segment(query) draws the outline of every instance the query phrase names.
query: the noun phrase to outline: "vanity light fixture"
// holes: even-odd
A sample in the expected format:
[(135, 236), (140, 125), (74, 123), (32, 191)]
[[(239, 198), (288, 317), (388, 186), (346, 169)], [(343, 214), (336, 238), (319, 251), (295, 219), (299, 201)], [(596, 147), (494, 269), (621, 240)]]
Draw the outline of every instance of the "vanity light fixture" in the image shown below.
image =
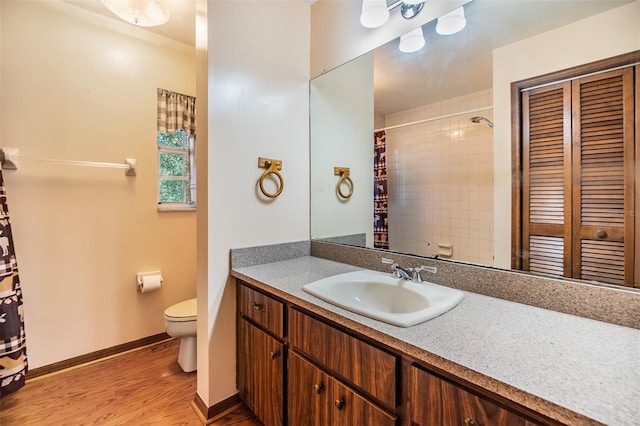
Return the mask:
[(400, 42), (398, 47), (401, 52), (408, 53), (412, 53), (417, 51), (424, 47), (425, 43), (425, 39), (423, 33), (422, 27), (419, 27), (405, 34), (400, 37)]
[(462, 30), (466, 25), (466, 20), (463, 6), (460, 7), (442, 16), (437, 19), (436, 32), (441, 35), (451, 35), (456, 33)]
[(389, 18), (389, 11), (387, 8), (386, 0), (363, 0), (360, 21), (363, 26), (367, 28), (376, 28), (383, 25)]
[(101, 0), (106, 8), (123, 20), (135, 25), (145, 27), (159, 26), (165, 23), (169, 20), (169, 11), (163, 0)]
[[(398, 3), (402, 3), (401, 8), (401, 16), (406, 19), (410, 19), (416, 16), (422, 9), (424, 5), (424, 0), (404, 0), (401, 2), (395, 2)], [(397, 4), (389, 6), (392, 8), (397, 7)]]
[(396, 1), (390, 5), (387, 5), (387, 0), (362, 0), (362, 9), (360, 19), (361, 24), (367, 28), (376, 28), (381, 26), (389, 19), (390, 11), (400, 6), (401, 10), (401, 15), (406, 19), (410, 19), (416, 16), (422, 9), (424, 5), (424, 0), (400, 0)]

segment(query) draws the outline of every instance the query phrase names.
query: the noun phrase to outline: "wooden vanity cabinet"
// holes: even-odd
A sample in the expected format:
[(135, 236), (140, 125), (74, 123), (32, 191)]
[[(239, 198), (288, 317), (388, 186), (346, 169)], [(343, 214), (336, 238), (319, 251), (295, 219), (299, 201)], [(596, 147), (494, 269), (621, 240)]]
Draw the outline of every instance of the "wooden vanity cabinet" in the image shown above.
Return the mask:
[(294, 352), (290, 352), (288, 363), (288, 381), (287, 386), (288, 394), (288, 417), (294, 424), (296, 419), (310, 426), (315, 425), (329, 425), (330, 405), (332, 402), (330, 392), (330, 376), (319, 369), (299, 355)]
[(238, 289), (238, 307), (237, 332), (237, 384), (240, 397), (260, 420), (266, 425), (281, 425), (285, 423), (284, 414), (284, 381), (286, 353), (283, 339), (283, 304), (261, 293), (247, 287), (240, 285)]
[(380, 349), (374, 345), (343, 332), (317, 319), (295, 309), (290, 308), (288, 312), (289, 324), (289, 342), (291, 346), (307, 356), (321, 366), (368, 395), (390, 411), (394, 411), (397, 405), (396, 390), (396, 385), (398, 357)]
[(284, 304), (265, 294), (244, 285), (238, 285), (238, 310), (242, 317), (249, 319), (273, 335), (279, 338), (284, 338)]
[(284, 385), (283, 381), (284, 369), (284, 344), (275, 339), (243, 319), (239, 322), (241, 338), (238, 342), (239, 356), (239, 364), (243, 367), (238, 370), (238, 385), (240, 397), (265, 425), (283, 425), (283, 400)]
[(289, 309), (289, 340), (290, 346), (288, 368), (288, 415), (292, 422), (299, 421), (306, 425), (370, 425), (389, 426), (396, 425), (397, 417), (394, 413), (396, 406), (396, 371), (397, 357), (295, 309)]
[(404, 354), (388, 351), (380, 344), (336, 325), (304, 310), (292, 303), (284, 303), (276, 297), (238, 281), (237, 352), (238, 361), (237, 382), (240, 397), (265, 425), (270, 426), (286, 424), (312, 426), (340, 425), (413, 426), (455, 425), (466, 426), (525, 426), (557, 424), (545, 416), (473, 387), (469, 388), (454, 378), (445, 378)]
[(408, 398), (410, 402), (410, 410), (411, 424), (416, 426), (445, 425), (486, 426), (526, 426), (543, 425), (506, 409), (487, 399), (478, 396), (449, 381), (440, 378), (416, 366), (408, 367), (409, 375), (409, 383)]
[(344, 425), (368, 425), (391, 426), (396, 424), (396, 416), (389, 414), (338, 380), (323, 371), (292, 350), (289, 354), (288, 375), (288, 416), (292, 424), (300, 423), (309, 426)]
[(375, 404), (370, 402), (360, 394), (334, 378), (330, 383), (332, 392), (331, 396), (333, 403), (333, 407), (330, 424), (334, 426), (360, 425), (395, 426), (397, 421), (397, 416), (389, 414)]

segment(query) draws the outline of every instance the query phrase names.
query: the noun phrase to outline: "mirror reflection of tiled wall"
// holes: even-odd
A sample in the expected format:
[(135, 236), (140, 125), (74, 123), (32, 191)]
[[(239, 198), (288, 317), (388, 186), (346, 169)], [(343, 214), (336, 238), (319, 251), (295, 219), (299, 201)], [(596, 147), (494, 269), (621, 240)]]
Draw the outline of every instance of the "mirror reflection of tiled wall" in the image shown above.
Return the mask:
[[(452, 259), (489, 265), (493, 264), (493, 130), (486, 122), (472, 123), (470, 117), (481, 116), (493, 121), (492, 109), (445, 118), (439, 117), (492, 106), (492, 90), (490, 89), (391, 114), (385, 116), (385, 127), (428, 119), (427, 122), (387, 130), (386, 136), (389, 197), (389, 234), (390, 250), (429, 256), (438, 253), (438, 244), (452, 247)], [(446, 253), (446, 247), (440, 253)]]

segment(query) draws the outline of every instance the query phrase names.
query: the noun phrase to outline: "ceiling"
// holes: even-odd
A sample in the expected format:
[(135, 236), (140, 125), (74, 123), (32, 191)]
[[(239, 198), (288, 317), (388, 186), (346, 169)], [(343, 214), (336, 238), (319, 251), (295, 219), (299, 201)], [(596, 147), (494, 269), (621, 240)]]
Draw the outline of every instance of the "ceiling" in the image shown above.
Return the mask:
[[(170, 12), (170, 19), (166, 24), (155, 27), (141, 28), (195, 47), (195, 0), (164, 0)], [(63, 1), (89, 11), (115, 19), (120, 19), (111, 12), (102, 4), (101, 0), (61, 0)], [(317, 0), (302, 0), (306, 3), (312, 4)]]
[[(411, 108), (425, 104), (425, 100), (432, 102), (454, 97), (492, 87), (492, 51), (497, 48), (551, 29), (568, 24), (636, 0), (474, 0), (464, 6), (468, 25), (460, 32), (450, 36), (440, 36), (435, 31), (435, 22), (424, 24), (423, 29), (427, 45), (418, 52), (410, 54), (400, 52), (397, 48), (397, 39), (375, 50), (375, 107), (377, 112), (385, 114)], [(195, 47), (195, 0), (165, 0), (172, 16), (166, 24), (144, 29)], [(102, 5), (101, 0), (62, 0), (68, 3), (92, 12), (115, 19), (119, 19)], [(310, 4), (315, 0), (303, 0)]]
[(386, 114), (486, 89), (492, 88), (492, 51), (497, 48), (605, 11), (636, 0), (474, 0), (464, 6), (468, 25), (460, 32), (449, 36), (440, 36), (435, 31), (435, 22), (425, 24), (423, 28), (426, 44), (422, 50), (411, 54), (402, 53), (397, 49), (398, 39), (375, 50), (375, 108), (378, 113)]
[[(164, 0), (170, 12), (170, 19), (166, 24), (155, 27), (146, 27), (142, 29), (173, 39), (191, 46), (195, 46), (195, 0)], [(120, 19), (106, 8), (100, 0), (62, 0), (68, 3), (89, 11), (115, 19)]]

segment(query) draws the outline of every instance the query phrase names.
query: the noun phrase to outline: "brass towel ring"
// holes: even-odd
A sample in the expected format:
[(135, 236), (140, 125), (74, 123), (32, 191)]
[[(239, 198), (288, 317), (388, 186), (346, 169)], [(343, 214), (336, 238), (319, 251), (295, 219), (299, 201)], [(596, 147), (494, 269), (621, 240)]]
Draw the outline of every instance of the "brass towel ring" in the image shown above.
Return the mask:
[[(283, 161), (260, 157), (259, 158), (258, 166), (265, 169), (265, 171), (261, 176), (259, 180), (259, 184), (261, 192), (268, 198), (275, 198), (279, 196), (282, 192), (284, 185), (284, 180), (282, 176), (279, 172), (282, 168), (282, 162)], [(277, 187), (277, 191), (274, 193), (269, 193), (264, 187), (264, 179), (270, 174), (274, 174), (278, 179), (279, 183)]]
[[(354, 191), (354, 186), (353, 182), (350, 177), (350, 169), (345, 167), (334, 167), (334, 175), (340, 176), (336, 189), (339, 196), (343, 199), (349, 199), (352, 195)], [(342, 188), (344, 182), (347, 186), (349, 190), (348, 194), (343, 193)]]

